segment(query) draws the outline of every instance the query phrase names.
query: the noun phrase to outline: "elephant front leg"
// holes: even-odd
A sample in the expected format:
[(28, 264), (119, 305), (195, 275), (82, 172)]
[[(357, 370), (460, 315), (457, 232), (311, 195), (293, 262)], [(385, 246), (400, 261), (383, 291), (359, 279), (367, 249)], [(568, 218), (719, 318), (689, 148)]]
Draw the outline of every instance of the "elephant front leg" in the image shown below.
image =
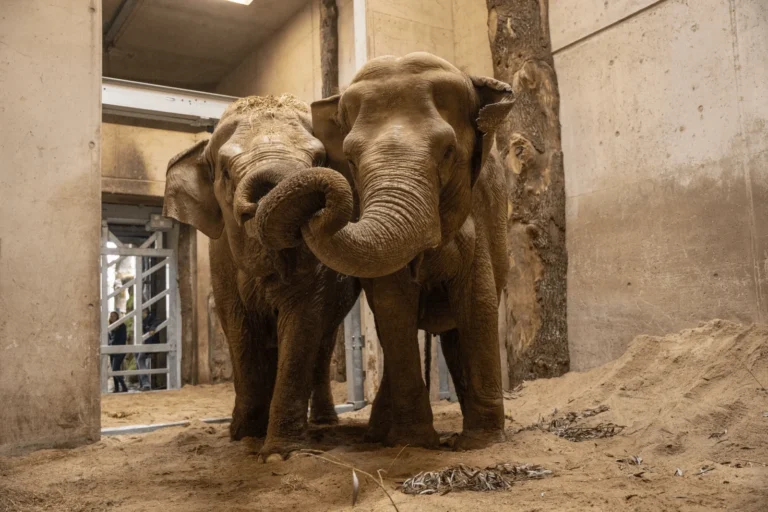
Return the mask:
[(392, 275), (375, 279), (366, 288), (366, 293), (374, 298), (373, 309), (380, 341), (384, 355), (385, 370), (382, 385), (375, 402), (368, 434), (386, 435), (387, 444), (432, 447), (439, 445), (439, 438), (433, 426), (433, 418), (427, 391), (423, 380), (417, 334), (418, 301), (420, 290), (410, 279), (409, 273), (402, 271)]
[(322, 322), (305, 304), (280, 308), (278, 315), (278, 368), (270, 410), (269, 423), (266, 440), (260, 452), (260, 458), (265, 461), (284, 460), (292, 452), (304, 447), (307, 424), (307, 409), (314, 382), (315, 366), (318, 359), (319, 348), (322, 336)]
[(452, 309), (457, 319), (458, 339), (454, 338), (455, 332), (446, 337), (449, 344), (445, 360), (458, 359), (461, 363), (460, 368), (450, 369), (460, 399), (463, 416), (463, 430), (453, 447), (460, 450), (481, 448), (505, 440), (501, 370), (498, 343), (498, 331), (497, 294), (489, 262), (476, 258), (468, 281), (453, 283), (451, 294)]
[(313, 374), (313, 388), (311, 397), (310, 414), (310, 422), (319, 425), (334, 425), (338, 423), (338, 418), (335, 408), (330, 382), (330, 364), (339, 331), (343, 337), (343, 327), (339, 326), (329, 334), (324, 335), (319, 347), (319, 351)]
[(270, 405), (277, 365), (277, 350), (274, 338), (274, 329), (269, 329), (267, 325), (253, 326), (246, 323), (245, 318), (231, 319), (225, 323), (230, 354), (233, 370), (233, 377), (236, 395), (232, 421), (230, 425), (230, 435), (233, 440), (239, 440), (245, 437), (263, 437), (267, 433)]

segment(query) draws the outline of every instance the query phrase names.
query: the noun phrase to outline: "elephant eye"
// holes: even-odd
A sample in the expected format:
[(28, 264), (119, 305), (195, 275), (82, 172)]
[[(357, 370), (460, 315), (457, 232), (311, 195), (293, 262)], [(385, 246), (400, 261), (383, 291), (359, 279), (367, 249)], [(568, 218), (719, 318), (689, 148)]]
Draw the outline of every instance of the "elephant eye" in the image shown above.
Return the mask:
[(444, 156), (444, 161), (448, 161), (453, 158), (455, 151), (455, 147), (451, 144), (446, 150)]
[(353, 161), (351, 160), (347, 160), (348, 165), (350, 169), (350, 171), (354, 172), (356, 171), (356, 167)]
[(230, 178), (229, 170), (227, 166), (223, 166), (222, 169), (222, 175), (225, 180), (229, 180)]

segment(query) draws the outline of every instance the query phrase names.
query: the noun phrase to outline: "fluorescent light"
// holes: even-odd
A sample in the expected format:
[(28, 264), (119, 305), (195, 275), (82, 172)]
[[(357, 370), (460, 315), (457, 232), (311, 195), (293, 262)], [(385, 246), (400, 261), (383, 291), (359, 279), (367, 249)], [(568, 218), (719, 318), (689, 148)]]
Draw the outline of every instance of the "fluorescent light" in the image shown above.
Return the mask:
[(253, 0), (228, 0), (231, 2), (240, 4), (245, 5), (249, 5), (251, 4)]

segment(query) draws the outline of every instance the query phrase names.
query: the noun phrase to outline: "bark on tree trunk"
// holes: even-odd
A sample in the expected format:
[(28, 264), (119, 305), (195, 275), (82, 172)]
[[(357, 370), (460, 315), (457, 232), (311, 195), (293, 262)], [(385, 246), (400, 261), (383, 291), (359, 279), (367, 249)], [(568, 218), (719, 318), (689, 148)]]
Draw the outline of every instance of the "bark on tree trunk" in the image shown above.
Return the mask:
[(322, 0), (320, 4), (321, 51), (322, 93), (322, 97), (327, 98), (339, 92), (338, 49), (338, 32), (337, 28), (338, 14), (337, 4), (335, 0)]
[(508, 250), (510, 267), (505, 294), (507, 363), (509, 375), (509, 386), (513, 388), (523, 380), (561, 375), (569, 370), (566, 307), (567, 257), (565, 231), (565, 186), (559, 115), (559, 95), (549, 35), (548, 16), (548, 0), (487, 0), (489, 36), (495, 77), (512, 85), (515, 95), (515, 106), (497, 134), (497, 143), (507, 170), (508, 198)]
[[(338, 39), (338, 9), (335, 0), (321, 0), (320, 7), (321, 53), (322, 97), (327, 98), (339, 93)], [(331, 364), (332, 378), (338, 382), (346, 382), (346, 352), (343, 326), (337, 333), (336, 342)]]

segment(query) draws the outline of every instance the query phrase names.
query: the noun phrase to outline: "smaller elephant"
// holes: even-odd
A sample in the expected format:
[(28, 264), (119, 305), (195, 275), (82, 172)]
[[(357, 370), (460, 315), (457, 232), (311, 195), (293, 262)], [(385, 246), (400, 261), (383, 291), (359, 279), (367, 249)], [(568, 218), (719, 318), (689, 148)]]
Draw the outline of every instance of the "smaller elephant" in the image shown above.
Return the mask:
[(172, 159), (168, 166), (163, 215), (193, 226), (211, 238), (210, 249), (211, 278), (217, 314), (227, 338), (232, 361), (236, 397), (230, 433), (233, 439), (267, 436), (259, 455), (264, 459), (285, 456), (301, 446), (307, 425), (307, 407), (311, 398), (311, 422), (331, 424), (337, 422), (330, 386), (329, 368), (337, 330), (359, 294), (360, 286), (356, 279), (340, 275), (323, 264), (302, 244), (280, 251), (267, 249), (254, 237), (257, 205), (281, 180), (322, 163), (325, 158), (324, 145), (313, 135), (308, 105), (291, 96), (250, 97), (239, 99), (229, 106), (209, 140), (200, 142)]

